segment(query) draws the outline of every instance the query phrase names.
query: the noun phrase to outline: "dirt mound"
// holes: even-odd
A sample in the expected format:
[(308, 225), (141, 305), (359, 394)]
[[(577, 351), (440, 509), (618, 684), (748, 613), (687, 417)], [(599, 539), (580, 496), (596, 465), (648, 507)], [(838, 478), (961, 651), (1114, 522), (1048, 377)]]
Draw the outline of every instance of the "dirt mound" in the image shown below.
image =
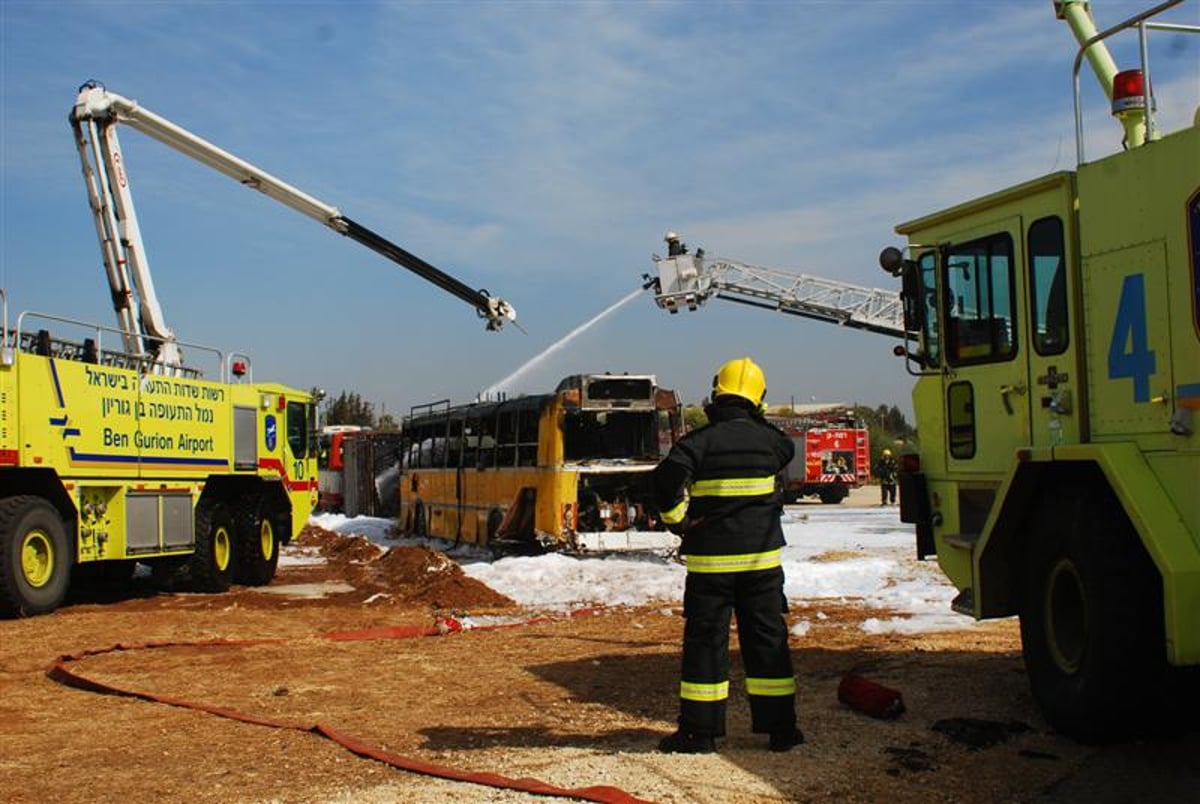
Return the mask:
[(351, 534), (341, 534), (307, 523), (291, 544), (303, 547), (317, 548), (322, 556), (328, 558), (343, 558), (347, 560), (363, 561), (372, 560), (384, 551), (362, 536)]
[(346, 535), (324, 544), (320, 549), (321, 555), (331, 562), (358, 563), (363, 563), (375, 560), (383, 553), (382, 549), (362, 536), (354, 535)]
[(458, 609), (507, 608), (515, 606), (515, 602), (465, 574), (457, 564), (442, 553), (426, 547), (393, 547), (365, 568), (373, 583), (387, 593), (398, 596), (408, 602), (424, 602), (437, 609)]
[(297, 546), (316, 548), (328, 564), (327, 572), (352, 584), (356, 591), (338, 596), (347, 603), (386, 600), (407, 606), (427, 606), (436, 610), (469, 611), (512, 608), (516, 603), (478, 581), (467, 576), (457, 564), (442, 553), (427, 547), (399, 546), (383, 549), (361, 536), (339, 534), (310, 524), (306, 526), (294, 542)]

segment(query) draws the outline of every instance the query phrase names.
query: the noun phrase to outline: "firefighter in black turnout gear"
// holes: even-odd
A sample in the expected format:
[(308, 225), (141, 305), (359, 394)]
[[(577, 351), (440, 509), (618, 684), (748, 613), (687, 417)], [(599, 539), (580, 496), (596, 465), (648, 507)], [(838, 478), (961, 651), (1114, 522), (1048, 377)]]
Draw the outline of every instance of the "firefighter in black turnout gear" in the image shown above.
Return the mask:
[(729, 635), (731, 615), (735, 613), (754, 733), (768, 733), (770, 750), (786, 751), (805, 740), (796, 723), (794, 673), (789, 649), (781, 556), (785, 542), (780, 522), (782, 503), (776, 477), (794, 457), (792, 440), (762, 418), (761, 404), (766, 392), (765, 374), (750, 358), (743, 358), (724, 363), (713, 380), (712, 400), (706, 411), (710, 423), (679, 440), (653, 473), (654, 492), (663, 522), (683, 539), (680, 550), (687, 564), (684, 604), (684, 628), (678, 730), (659, 742), (661, 752), (708, 753), (716, 750), (715, 738), (724, 736), (729, 682)]

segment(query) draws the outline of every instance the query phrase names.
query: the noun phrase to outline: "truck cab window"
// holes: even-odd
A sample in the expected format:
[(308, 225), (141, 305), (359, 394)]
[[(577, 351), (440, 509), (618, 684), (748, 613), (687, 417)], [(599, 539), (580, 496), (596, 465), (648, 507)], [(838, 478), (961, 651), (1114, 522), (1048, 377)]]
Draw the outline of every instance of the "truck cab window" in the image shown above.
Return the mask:
[(1194, 321), (1197, 335), (1200, 336), (1200, 191), (1191, 197), (1188, 204), (1188, 229), (1190, 236), (1191, 250), (1190, 254), (1192, 283)]
[(923, 254), (918, 261), (920, 286), (919, 295), (922, 348), (922, 356), (927, 367), (935, 368), (939, 365), (941, 356), (940, 333), (936, 285), (936, 252), (930, 251)]
[(1013, 246), (1011, 237), (1006, 233), (948, 247), (944, 253), (943, 275), (945, 279), (946, 345), (948, 362), (952, 365), (998, 362), (1012, 359), (1016, 355), (1015, 316), (1013, 301)]
[(1063, 228), (1062, 220), (1055, 216), (1037, 220), (1030, 226), (1027, 234), (1030, 278), (1030, 306), (1034, 347), (1038, 354), (1045, 356), (1061, 354), (1069, 345), (1069, 337)]
[(951, 456), (957, 459), (964, 460), (974, 457), (976, 450), (976, 440), (974, 392), (973, 386), (968, 382), (954, 382), (947, 388), (947, 406), (949, 447)]
[(287, 438), (291, 454), (295, 457), (305, 456), (309, 444), (308, 423), (308, 405), (301, 402), (287, 402), (286, 417)]

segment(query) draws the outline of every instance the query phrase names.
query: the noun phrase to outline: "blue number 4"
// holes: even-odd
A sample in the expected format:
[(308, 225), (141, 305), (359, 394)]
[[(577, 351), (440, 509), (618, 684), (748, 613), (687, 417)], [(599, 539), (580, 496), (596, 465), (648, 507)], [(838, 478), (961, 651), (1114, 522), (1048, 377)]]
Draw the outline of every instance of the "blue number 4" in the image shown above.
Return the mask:
[(1129, 378), (1133, 380), (1135, 402), (1147, 402), (1150, 398), (1150, 379), (1156, 370), (1156, 354), (1148, 348), (1146, 298), (1144, 273), (1125, 276), (1108, 353), (1108, 375), (1110, 379)]

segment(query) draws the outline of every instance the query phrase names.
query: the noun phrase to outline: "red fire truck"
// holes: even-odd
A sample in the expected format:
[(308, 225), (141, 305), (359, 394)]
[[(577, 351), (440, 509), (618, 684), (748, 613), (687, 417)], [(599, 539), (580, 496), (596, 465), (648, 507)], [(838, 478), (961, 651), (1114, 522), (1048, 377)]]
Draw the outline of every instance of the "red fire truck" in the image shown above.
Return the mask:
[(794, 503), (806, 496), (815, 496), (824, 504), (837, 504), (847, 496), (851, 488), (856, 488), (868, 482), (870, 465), (869, 433), (863, 422), (855, 418), (853, 411), (837, 407), (820, 409), (788, 416), (769, 416), (768, 420), (791, 437), (796, 447), (795, 457), (786, 469), (785, 502)]
[(320, 430), (318, 461), (319, 494), (318, 510), (343, 513), (349, 516), (394, 516), (396, 503), (396, 484), (399, 472), (401, 434), (397, 431), (378, 431), (355, 425), (326, 425)]

